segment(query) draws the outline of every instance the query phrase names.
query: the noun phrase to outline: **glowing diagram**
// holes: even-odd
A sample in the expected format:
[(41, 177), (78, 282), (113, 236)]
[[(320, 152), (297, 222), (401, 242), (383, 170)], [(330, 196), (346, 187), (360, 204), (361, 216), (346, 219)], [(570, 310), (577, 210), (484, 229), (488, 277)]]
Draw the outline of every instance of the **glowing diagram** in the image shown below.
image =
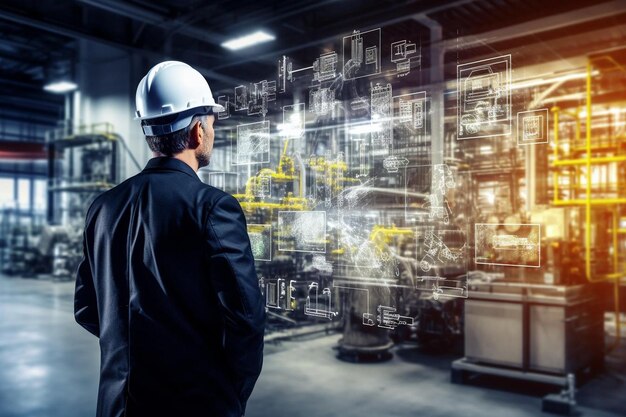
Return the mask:
[[(296, 287), (300, 307), (309, 316), (332, 320), (339, 310), (337, 288), (354, 290), (351, 318), (356, 324), (390, 330), (415, 324), (404, 294), (467, 297), (465, 257), (467, 231), (460, 231), (463, 213), (453, 216), (450, 209), (461, 209), (466, 201), (450, 189), (461, 188), (455, 180), (457, 163), (430, 165), (428, 136), (433, 125), (430, 118), (437, 110), (424, 90), (415, 92), (419, 84), (403, 85), (397, 81), (421, 65), (420, 43), (386, 32), (383, 46), (381, 29), (345, 33), (340, 51), (330, 43), (300, 67), (301, 58), (280, 57), (272, 79), (238, 85), (231, 93), (216, 97), (226, 110), (216, 115), (218, 119), (231, 118), (233, 127), (247, 116), (258, 116), (257, 123), (242, 122), (227, 134), (232, 144), (230, 162), (239, 175), (236, 185), (247, 178), (245, 192), (236, 196), (254, 224), (247, 225), (251, 248), (256, 262), (279, 261), (274, 251), (279, 249), (281, 257), (294, 259), (304, 277), (295, 281), (268, 271), (269, 265), (257, 264), (267, 308), (288, 319), (286, 312), (296, 309)], [(459, 89), (458, 139), (504, 135), (511, 125), (510, 76), (510, 55), (458, 66)], [(508, 231), (492, 239), (490, 251), (501, 253), (529, 250), (533, 238)], [(520, 140), (530, 143), (547, 134), (542, 117), (519, 115)], [(212, 181), (226, 187), (227, 177), (222, 173)], [(280, 96), (281, 102), (273, 106), (278, 94), (293, 90), (293, 97)], [(344, 228), (347, 216), (355, 222)], [(270, 133), (281, 140), (272, 144)], [(277, 124), (271, 133), (270, 119)]]
[(248, 115), (260, 115), (265, 116), (268, 111), (268, 103), (271, 101), (275, 101), (276, 97), (276, 81), (270, 81), (264, 80), (259, 82), (250, 84), (250, 87), (248, 91), (249, 95), (248, 110)]
[(383, 161), (383, 168), (387, 170), (388, 173), (396, 173), (402, 168), (406, 167), (410, 161), (404, 157), (400, 157), (393, 155), (386, 157)]
[(311, 316), (325, 318), (330, 320), (338, 314), (337, 312), (333, 312), (332, 307), (332, 294), (330, 288), (323, 288), (320, 294), (319, 285), (316, 281), (309, 284), (305, 307), (305, 314)]
[(379, 305), (377, 308), (377, 319), (378, 327), (392, 330), (401, 325), (409, 325), (409, 326), (414, 324), (414, 319), (411, 317), (401, 315), (396, 312), (396, 308), (387, 306)]
[(224, 111), (220, 112), (217, 113), (217, 119), (220, 120), (224, 120), (229, 118), (230, 116), (230, 97), (223, 95), (222, 96), (218, 96), (218, 98), (217, 103), (223, 106), (224, 107)]
[(475, 262), (478, 264), (537, 268), (541, 266), (541, 233), (539, 224), (516, 224), (476, 223), (475, 228)]
[(243, 165), (250, 164), (269, 163), (270, 143), (270, 121), (263, 121), (254, 123), (238, 125), (237, 130), (236, 153), (232, 163), (235, 165)]
[(521, 112), (517, 113), (517, 141), (518, 145), (524, 145), (545, 144), (549, 142), (548, 131), (548, 108)]
[(321, 82), (334, 79), (337, 75), (337, 64), (338, 60), (336, 52), (333, 51), (322, 55), (314, 62), (312, 68), (314, 72), (313, 81)]
[(382, 85), (377, 83), (371, 87), (371, 131), (372, 145), (375, 147), (384, 147), (390, 145), (393, 137), (392, 102), (392, 89), (391, 84)]
[(429, 208), (429, 218), (432, 220), (437, 219), (443, 221), (444, 224), (449, 224), (450, 219), (449, 218), (450, 209), (445, 197), (447, 189), (453, 189), (456, 185), (454, 178), (450, 169), (446, 164), (438, 164), (433, 165), (432, 174), (432, 183), (431, 192), (428, 198), (429, 200), (425, 207)]
[(312, 89), (309, 94), (309, 110), (319, 116), (326, 115), (329, 113), (333, 112), (335, 105), (335, 100), (334, 91), (329, 88), (323, 88), (321, 87), (317, 89)]
[(289, 139), (297, 139), (303, 136), (305, 132), (305, 103), (297, 103), (299, 104), (288, 105), (283, 107), (283, 123), (278, 128), (280, 136)]
[(278, 211), (278, 228), (280, 232), (279, 247), (279, 251), (304, 252), (326, 252), (326, 212), (322, 211)]
[(235, 111), (239, 111), (248, 110), (248, 94), (247, 87), (243, 85), (235, 87)]
[(394, 42), (391, 45), (390, 58), (391, 62), (396, 64), (396, 72), (399, 77), (409, 75), (411, 68), (411, 61), (415, 59), (416, 60), (421, 61), (421, 54), (418, 53), (417, 45), (406, 40)]
[(458, 139), (469, 139), (507, 135), (511, 134), (511, 54), (487, 59), (471, 63), (463, 64), (457, 66), (458, 111), (457, 116), (457, 127)]
[(272, 228), (271, 224), (248, 224), (247, 229), (252, 251), (255, 261), (272, 261), (272, 231), (271, 233)]
[(294, 298), (295, 290), (294, 285), (296, 281), (283, 278), (277, 278), (264, 281), (265, 286), (266, 306), (269, 308), (291, 311), (295, 309), (295, 296)]
[(424, 245), (427, 249), (425, 254), (418, 264), (423, 272), (429, 272), (434, 265), (443, 264), (447, 262), (455, 262), (459, 259), (461, 255), (450, 250), (447, 245), (443, 242), (439, 236), (437, 236), (433, 230), (426, 232), (424, 236)]
[(345, 76), (347, 80), (354, 79), (379, 74), (381, 71), (381, 28), (361, 32), (356, 29), (352, 35), (343, 38), (343, 64), (344, 68), (350, 65), (357, 67), (356, 71), (354, 72), (353, 76)]
[(312, 70), (313, 74), (312, 82), (317, 83), (333, 80), (338, 76), (337, 69), (338, 57), (336, 52), (332, 51), (321, 54), (311, 66), (295, 69), (293, 67), (293, 61), (288, 57), (283, 55), (278, 62), (278, 93), (285, 93), (287, 90), (288, 83), (292, 83), (296, 78), (296, 74), (306, 71)]

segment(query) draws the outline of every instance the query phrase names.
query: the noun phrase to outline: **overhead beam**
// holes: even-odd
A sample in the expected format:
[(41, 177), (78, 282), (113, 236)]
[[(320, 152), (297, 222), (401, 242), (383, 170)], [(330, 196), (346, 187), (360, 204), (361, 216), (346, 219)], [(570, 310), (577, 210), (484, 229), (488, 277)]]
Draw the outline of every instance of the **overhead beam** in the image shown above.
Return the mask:
[[(56, 22), (50, 22), (17, 13), (0, 8), (0, 19), (8, 20), (16, 23), (37, 28), (49, 32), (75, 39), (82, 39), (103, 44), (155, 60), (162, 60), (167, 57), (160, 53), (147, 49), (134, 47), (121, 42), (96, 36), (83, 30), (74, 29)], [(195, 68), (206, 76), (216, 80), (237, 85), (241, 83), (242, 81), (228, 75), (225, 75), (212, 70), (194, 65)]]
[[(408, 14), (399, 14), (399, 17), (386, 20), (382, 22), (378, 22), (374, 25), (367, 25), (359, 29), (366, 30), (398, 23), (413, 19), (417, 19), (425, 16), (472, 2), (473, 0), (456, 0), (449, 2), (440, 2), (434, 6), (427, 7), (420, 11)], [(334, 41), (346, 34), (346, 30), (344, 29), (326, 37), (278, 50), (271, 51), (267, 53), (253, 56), (255, 61), (271, 59), (277, 60), (279, 56), (295, 51)], [(214, 67), (216, 71), (249, 62), (249, 58), (236, 60)]]
[(491, 42), (496, 42), (513, 39), (529, 37), (536, 35), (542, 32), (566, 28), (578, 24), (589, 22), (611, 16), (624, 11), (626, 8), (626, 0), (615, 0), (592, 6), (582, 8), (511, 26), (486, 32), (443, 41), (443, 46), (444, 50), (456, 49), (460, 44), (465, 48), (469, 48), (482, 46)]
[(174, 29), (179, 33), (192, 38), (213, 44), (219, 44), (226, 39), (224, 35), (219, 33), (195, 27), (185, 23), (184, 19), (172, 19), (164, 15), (124, 1), (114, 0), (77, 0), (80, 2), (87, 5), (119, 15), (164, 29), (170, 30)]

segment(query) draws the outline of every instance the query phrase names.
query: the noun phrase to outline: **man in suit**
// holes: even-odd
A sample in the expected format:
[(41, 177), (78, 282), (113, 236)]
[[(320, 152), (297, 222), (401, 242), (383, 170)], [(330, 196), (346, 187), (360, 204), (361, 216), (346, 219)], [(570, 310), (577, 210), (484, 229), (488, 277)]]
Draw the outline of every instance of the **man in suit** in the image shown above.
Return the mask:
[(97, 197), (87, 212), (84, 236), (84, 257), (77, 271), (75, 299), (75, 317), (77, 322), (100, 339), (101, 368), (97, 415), (105, 417), (211, 416), (240, 417), (261, 370), (262, 363), (265, 308), (259, 288), (243, 212), (235, 198), (200, 181), (195, 171), (209, 163), (214, 139), (214, 113), (225, 110), (215, 102), (205, 78), (193, 68), (181, 62), (167, 61), (154, 66), (141, 81), (136, 92), (137, 112), (148, 144), (154, 155), (143, 171)]

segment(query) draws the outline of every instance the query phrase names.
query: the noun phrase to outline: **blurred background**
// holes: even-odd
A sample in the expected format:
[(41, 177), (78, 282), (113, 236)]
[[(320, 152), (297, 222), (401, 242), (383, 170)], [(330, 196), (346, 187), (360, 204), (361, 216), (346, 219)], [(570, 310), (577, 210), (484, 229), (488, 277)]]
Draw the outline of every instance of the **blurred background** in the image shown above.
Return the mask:
[(211, 164), (197, 173), (203, 181), (236, 196), (245, 211), (259, 279), (268, 312), (265, 367), (248, 405), (248, 416), (443, 416), (626, 415), (625, 267), (626, 257), (626, 1), (409, 0), (240, 1), (3, 0), (0, 13), (0, 416), (87, 416), (95, 413), (99, 366), (98, 341), (73, 322), (74, 273), (82, 253), (82, 231), (86, 210), (95, 197), (141, 170), (151, 156), (134, 113), (135, 87), (151, 66), (164, 60), (182, 60), (202, 72), (225, 111), (216, 115), (216, 138)]

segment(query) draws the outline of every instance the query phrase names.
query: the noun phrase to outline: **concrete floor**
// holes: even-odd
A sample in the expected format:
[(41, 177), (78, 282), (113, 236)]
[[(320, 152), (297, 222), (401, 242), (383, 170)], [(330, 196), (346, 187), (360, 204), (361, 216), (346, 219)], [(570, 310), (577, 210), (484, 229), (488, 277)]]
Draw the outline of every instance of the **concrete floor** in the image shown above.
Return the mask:
[[(426, 354), (414, 347), (398, 348), (391, 362), (375, 364), (354, 364), (338, 361), (332, 348), (339, 338), (337, 334), (305, 340), (268, 344), (263, 372), (248, 405), (248, 417), (387, 416), (503, 416), (512, 417), (541, 415), (541, 395), (511, 389), (512, 385), (500, 382), (459, 386), (449, 383), (449, 363), (454, 358), (441, 354)], [(95, 409), (99, 356), (97, 340), (75, 324), (72, 315), (73, 283), (0, 277), (0, 417), (82, 417), (94, 415)], [(599, 417), (626, 415), (625, 374), (602, 376), (581, 388), (580, 415)], [(612, 399), (589, 391), (594, 385)], [(617, 366), (626, 362), (622, 356)], [(607, 394), (606, 387), (616, 393)]]

